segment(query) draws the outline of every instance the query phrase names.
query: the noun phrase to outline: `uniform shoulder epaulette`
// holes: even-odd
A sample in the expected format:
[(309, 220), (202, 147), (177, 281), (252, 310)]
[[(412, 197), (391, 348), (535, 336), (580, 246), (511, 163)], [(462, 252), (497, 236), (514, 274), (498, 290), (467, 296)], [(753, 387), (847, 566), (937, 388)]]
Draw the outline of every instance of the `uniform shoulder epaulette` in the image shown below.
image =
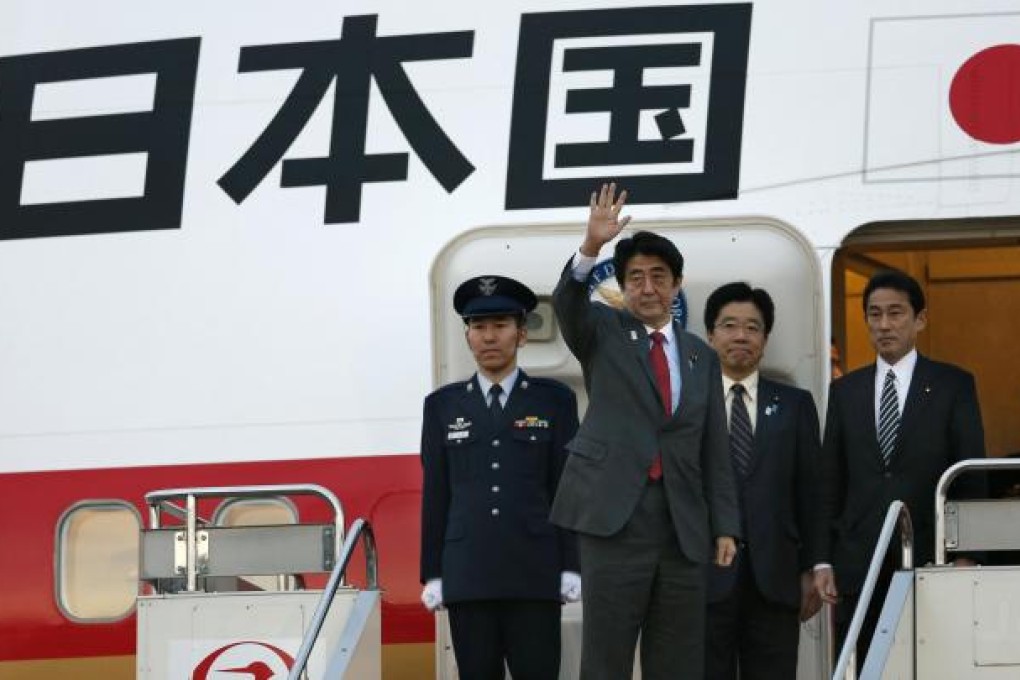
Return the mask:
[(432, 392), (431, 395), (438, 395), (458, 391), (464, 391), (469, 381), (457, 381), (455, 382), (451, 382), (439, 387)]

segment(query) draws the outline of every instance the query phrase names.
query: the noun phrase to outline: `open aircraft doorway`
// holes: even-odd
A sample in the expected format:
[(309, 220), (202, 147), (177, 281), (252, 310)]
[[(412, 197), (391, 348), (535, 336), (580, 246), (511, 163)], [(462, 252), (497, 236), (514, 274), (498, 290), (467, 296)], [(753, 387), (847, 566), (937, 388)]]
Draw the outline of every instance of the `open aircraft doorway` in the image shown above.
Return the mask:
[(978, 220), (956, 220), (866, 224), (852, 233), (834, 255), (832, 271), (832, 342), (838, 356), (833, 373), (851, 371), (875, 360), (864, 321), (862, 293), (869, 276), (881, 269), (897, 267), (918, 279), (927, 298), (928, 326), (918, 337), (918, 351), (931, 358), (954, 363), (975, 374), (985, 431), (987, 456), (998, 457), (1020, 452), (1020, 425), (1016, 417), (1020, 403), (1020, 362), (1016, 357), (1017, 338), (1020, 334), (1020, 216)]

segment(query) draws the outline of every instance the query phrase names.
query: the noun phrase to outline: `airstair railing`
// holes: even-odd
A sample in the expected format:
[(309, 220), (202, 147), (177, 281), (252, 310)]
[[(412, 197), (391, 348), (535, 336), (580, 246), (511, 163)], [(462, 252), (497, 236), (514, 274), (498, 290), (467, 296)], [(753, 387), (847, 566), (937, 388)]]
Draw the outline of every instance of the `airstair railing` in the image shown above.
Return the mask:
[(946, 546), (947, 522), (946, 504), (949, 486), (960, 476), (965, 473), (977, 471), (1004, 470), (1020, 470), (1020, 459), (1004, 458), (995, 459), (967, 459), (954, 464), (945, 471), (937, 484), (935, 502), (935, 566), (942, 566), (946, 564), (947, 554)]
[(326, 587), (323, 592), (288, 677), (288, 680), (300, 680), (306, 668), (309, 658), (318, 638), (337, 591), (344, 580), (344, 574), (359, 540), (363, 540), (366, 563), (366, 590), (378, 590), (378, 560), (373, 530), (366, 520), (359, 518), (352, 524)]
[[(208, 524), (207, 520), (197, 517), (197, 500), (201, 498), (236, 498), (249, 499), (286, 496), (315, 496), (325, 501), (333, 510), (334, 538), (334, 551), (343, 542), (345, 518), (342, 506), (337, 496), (327, 488), (313, 484), (294, 484), (290, 485), (262, 485), (227, 487), (204, 487), (169, 489), (150, 492), (144, 496), (149, 509), (149, 523), (151, 529), (159, 529), (161, 525), (161, 513), (165, 512), (183, 520), (185, 524), (186, 568), (186, 591), (193, 592), (197, 590), (198, 574), (198, 528), (200, 523)], [(184, 499), (183, 507), (174, 502)]]
[(898, 524), (901, 547), (901, 568), (905, 570), (913, 569), (913, 529), (908, 508), (903, 501), (892, 501), (888, 509), (856, 608), (833, 676), (833, 680), (857, 680), (857, 659), (856, 648), (868, 607), (875, 591), (880, 572), (894, 532)]

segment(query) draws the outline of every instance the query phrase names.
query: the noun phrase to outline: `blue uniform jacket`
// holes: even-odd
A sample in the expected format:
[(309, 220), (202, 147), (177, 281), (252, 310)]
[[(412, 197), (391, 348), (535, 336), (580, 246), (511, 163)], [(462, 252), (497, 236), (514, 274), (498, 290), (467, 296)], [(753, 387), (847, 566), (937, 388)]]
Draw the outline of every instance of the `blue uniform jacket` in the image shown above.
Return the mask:
[(547, 519), (567, 454), (564, 446), (574, 435), (578, 425), (576, 397), (568, 387), (554, 380), (530, 377), (521, 371), (498, 423), (493, 422), (476, 378), (447, 385), (430, 394), (424, 402), (421, 454), (424, 472), (422, 518), (421, 581), (442, 577), (444, 602), (498, 599), (560, 599), (560, 575), (563, 570), (579, 571), (573, 534), (553, 526)]

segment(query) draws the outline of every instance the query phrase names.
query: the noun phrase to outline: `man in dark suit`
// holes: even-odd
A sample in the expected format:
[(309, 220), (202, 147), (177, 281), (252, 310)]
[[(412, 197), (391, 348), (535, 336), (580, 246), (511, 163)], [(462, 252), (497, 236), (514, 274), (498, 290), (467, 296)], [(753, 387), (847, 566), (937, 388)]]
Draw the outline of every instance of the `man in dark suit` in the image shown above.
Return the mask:
[(560, 603), (579, 599), (581, 586), (573, 536), (549, 523), (550, 503), (558, 484), (566, 456), (565, 445), (577, 429), (577, 404), (572, 390), (557, 381), (529, 376), (517, 367), (517, 352), (527, 339), (525, 316), (537, 305), (535, 295), (521, 283), (501, 276), (480, 276), (464, 282), (454, 294), (454, 308), (465, 319), (467, 341), (479, 371), (468, 381), (452, 383), (430, 394), (424, 402), (422, 445), (423, 481), (421, 581), (425, 586), (421, 599), (429, 610), (446, 605), (461, 680), (503, 680), (505, 662), (515, 680), (555, 680), (560, 670)]
[[(819, 539), (821, 564), (815, 568), (815, 585), (825, 601), (836, 602), (837, 639), (844, 640), (890, 502), (902, 499), (911, 513), (914, 535), (914, 562), (920, 566), (934, 559), (934, 496), (938, 479), (947, 468), (960, 460), (985, 456), (983, 429), (973, 375), (955, 366), (926, 359), (915, 350), (917, 336), (927, 323), (925, 298), (918, 282), (899, 271), (883, 271), (871, 277), (864, 291), (863, 306), (870, 339), (878, 354), (876, 363), (858, 369), (831, 383), (823, 444)], [(893, 570), (897, 567), (899, 550), (890, 549), (879, 585), (872, 599), (857, 648), (862, 655), (869, 646)], [(983, 497), (984, 480), (974, 475), (963, 475), (952, 487), (958, 497)], [(962, 557), (957, 564), (973, 564)]]
[(672, 320), (671, 308), (682, 282), (683, 258), (671, 240), (645, 231), (618, 242), (613, 258), (626, 309), (616, 309), (590, 300), (586, 279), (601, 248), (618, 235), (629, 219), (619, 217), (627, 192), (616, 198), (613, 184), (592, 195), (588, 224), (581, 248), (567, 265), (552, 297), (562, 336), (581, 365), (590, 402), (578, 434), (567, 446), (570, 453), (552, 509), (552, 522), (577, 532), (584, 589), (581, 678), (585, 680), (629, 678), (640, 633), (642, 677), (648, 680), (682, 677), (701, 678), (704, 656), (705, 563), (712, 559), (727, 565), (733, 558), (739, 521), (729, 454), (719, 365), (715, 352)]
[(774, 321), (774, 304), (766, 291), (739, 281), (718, 287), (707, 299), (704, 316), (710, 344), (719, 355), (730, 428), (730, 451), (740, 500), (742, 540), (732, 568), (710, 567), (705, 677), (709, 680), (737, 680), (762, 680), (793, 680), (796, 675), (800, 620), (810, 618), (821, 606), (813, 587), (812, 568), (818, 560), (812, 536), (817, 499), (817, 466), (820, 453), (819, 423), (814, 401), (807, 391), (773, 382), (760, 375), (759, 368)]

